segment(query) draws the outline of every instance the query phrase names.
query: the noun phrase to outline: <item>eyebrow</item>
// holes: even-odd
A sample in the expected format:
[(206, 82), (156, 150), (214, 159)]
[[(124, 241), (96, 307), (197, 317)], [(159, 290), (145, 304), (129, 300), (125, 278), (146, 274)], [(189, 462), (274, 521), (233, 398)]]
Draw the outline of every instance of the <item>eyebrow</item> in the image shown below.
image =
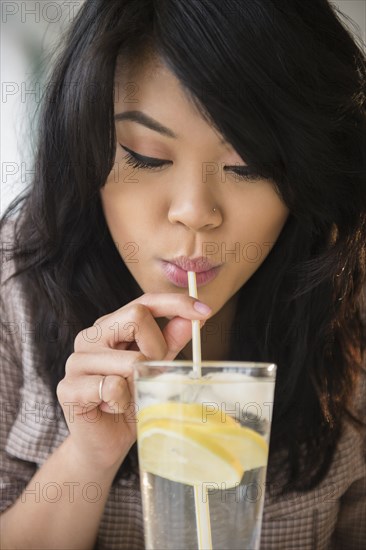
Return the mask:
[[(133, 110), (135, 111), (129, 111), (118, 113), (114, 116), (115, 121), (129, 120), (140, 124), (165, 136), (171, 138), (178, 139), (179, 137), (176, 133), (141, 111)], [(220, 144), (227, 143), (225, 139), (221, 139)]]
[(129, 120), (140, 124), (165, 136), (168, 137), (177, 139), (179, 137), (172, 130), (164, 126), (152, 118), (141, 111), (128, 111), (116, 114), (114, 118), (116, 121)]

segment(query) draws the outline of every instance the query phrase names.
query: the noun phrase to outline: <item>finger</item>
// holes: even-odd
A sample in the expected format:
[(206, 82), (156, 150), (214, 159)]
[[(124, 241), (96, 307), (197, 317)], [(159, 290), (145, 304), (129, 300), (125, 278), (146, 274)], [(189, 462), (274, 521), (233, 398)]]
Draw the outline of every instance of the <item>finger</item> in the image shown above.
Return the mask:
[(102, 349), (97, 352), (75, 352), (68, 357), (65, 366), (65, 373), (66, 377), (74, 379), (86, 375), (115, 375), (127, 378), (133, 374), (133, 362), (143, 361), (148, 358), (138, 351), (132, 351), (108, 350)]
[[(75, 378), (63, 379), (59, 384), (57, 388), (57, 395), (60, 403), (64, 410), (70, 415), (83, 415), (86, 421), (92, 422), (98, 420), (98, 414), (94, 410), (99, 406), (103, 405), (102, 410), (110, 413), (121, 414), (128, 410), (133, 400), (130, 383), (126, 378), (114, 375), (107, 375), (103, 380), (103, 375), (85, 375)], [(102, 381), (102, 400), (99, 396), (101, 383)]]
[(104, 412), (118, 414), (124, 414), (129, 408), (134, 399), (128, 380), (119, 376), (109, 375), (104, 380), (100, 379), (98, 386), (98, 396), (100, 399), (99, 390), (101, 381), (103, 382), (102, 389), (102, 401), (100, 401), (100, 407)]
[[(203, 304), (198, 300), (189, 296), (188, 294), (170, 293), (146, 293), (129, 303), (132, 304), (137, 303), (142, 304), (149, 308), (155, 318), (161, 316), (166, 317), (170, 315), (176, 316), (179, 310), (179, 316), (192, 320), (207, 318), (211, 312), (211, 308), (205, 304)], [(200, 310), (202, 306), (207, 309), (204, 311)]]
[[(121, 350), (121, 343), (130, 342), (137, 339), (137, 332), (141, 333), (142, 325), (146, 323), (147, 318), (150, 323), (150, 329), (154, 331), (155, 338), (157, 338), (157, 348), (161, 348), (163, 341), (159, 336), (158, 327), (151, 320), (155, 317), (179, 316), (188, 319), (207, 319), (211, 312), (202, 313), (194, 308), (198, 301), (187, 295), (172, 293), (163, 294), (159, 293), (150, 293), (141, 296), (127, 305), (97, 320), (94, 325), (80, 332), (75, 339), (74, 346), (75, 351), (86, 351), (96, 346), (113, 348), (117, 347)], [(150, 339), (149, 347), (153, 344), (154, 337)], [(150, 357), (156, 354), (152, 348), (153, 354), (146, 354)], [(146, 351), (139, 346), (142, 353)], [(164, 350), (160, 349), (160, 355)]]
[[(131, 305), (132, 312), (126, 313), (135, 321), (128, 321), (124, 320), (119, 323), (113, 322), (112, 326), (109, 322), (109, 327), (104, 326), (104, 338), (97, 341), (91, 342), (88, 335), (86, 339), (83, 334), (79, 333), (75, 342), (75, 352), (80, 353), (99, 353), (104, 350), (108, 350), (123, 351), (131, 348), (131, 343), (136, 343), (138, 350), (148, 358), (162, 359), (167, 352), (167, 346), (165, 340), (157, 322), (148, 308), (140, 304)], [(102, 333), (102, 328), (99, 327), (100, 333)], [(108, 328), (113, 330), (107, 330)]]
[(185, 319), (179, 317), (175, 317), (167, 324), (163, 330), (163, 335), (167, 344), (167, 353), (163, 360), (173, 360), (177, 355), (185, 346), (192, 338), (192, 322)]

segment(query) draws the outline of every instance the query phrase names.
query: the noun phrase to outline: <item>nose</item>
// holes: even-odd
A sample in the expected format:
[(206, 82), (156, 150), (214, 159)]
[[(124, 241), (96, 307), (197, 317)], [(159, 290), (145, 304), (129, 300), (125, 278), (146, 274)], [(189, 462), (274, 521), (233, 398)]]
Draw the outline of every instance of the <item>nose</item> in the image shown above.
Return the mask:
[(174, 194), (171, 199), (168, 214), (168, 219), (171, 224), (180, 224), (193, 231), (200, 231), (211, 230), (222, 224), (222, 215), (219, 201), (212, 190), (213, 182), (203, 181), (202, 172), (194, 175), (186, 172), (183, 178), (176, 182), (172, 187), (174, 190)]

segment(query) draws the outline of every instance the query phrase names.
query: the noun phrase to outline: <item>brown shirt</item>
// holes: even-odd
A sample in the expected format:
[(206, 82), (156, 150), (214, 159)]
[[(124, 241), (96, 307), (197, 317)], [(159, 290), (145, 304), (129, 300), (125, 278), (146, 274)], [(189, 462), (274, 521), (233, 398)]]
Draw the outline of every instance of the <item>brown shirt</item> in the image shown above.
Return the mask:
[[(40, 359), (37, 349), (37, 338), (48, 337), (44, 332), (48, 327), (39, 327), (36, 319), (31, 318), (26, 294), (16, 279), (4, 281), (13, 269), (13, 263), (7, 257), (6, 251), (9, 234), (2, 238), (2, 298), (0, 356), (1, 360), (0, 383), (1, 417), (0, 444), (0, 483), (1, 493), (0, 512), (15, 503), (17, 498), (30, 499), (56, 499), (59, 491), (68, 491), (72, 495), (73, 486), (55, 487), (51, 483), (44, 487), (31, 485), (32, 491), (20, 495), (37, 470), (69, 434), (60, 406), (55, 407), (49, 389), (37, 373), (36, 366)], [(270, 487), (266, 487), (261, 544), (261, 550), (364, 550), (366, 546), (366, 460), (360, 435), (352, 426), (345, 423), (345, 428), (329, 473), (324, 481), (310, 492), (297, 494), (292, 493), (279, 499), (272, 496)], [(137, 465), (127, 479), (121, 479), (111, 489), (100, 525), (96, 550), (144, 550), (142, 507)], [(85, 488), (84, 498), (97, 498), (95, 488)], [(36, 342), (31, 336), (31, 331), (36, 331)], [(363, 400), (365, 393), (364, 387), (360, 394)]]

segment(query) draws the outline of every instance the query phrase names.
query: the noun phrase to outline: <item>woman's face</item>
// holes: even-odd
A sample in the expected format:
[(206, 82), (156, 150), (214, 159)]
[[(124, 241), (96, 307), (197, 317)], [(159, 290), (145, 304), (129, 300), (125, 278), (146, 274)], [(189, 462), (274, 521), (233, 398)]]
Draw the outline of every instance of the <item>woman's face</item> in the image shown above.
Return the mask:
[[(113, 239), (127, 267), (144, 292), (176, 292), (187, 293), (187, 270), (196, 271), (199, 299), (211, 306), (213, 316), (243, 286), (265, 259), (280, 233), (288, 216), (288, 210), (276, 192), (272, 181), (253, 177), (242, 179), (233, 171), (246, 164), (241, 158), (203, 118), (188, 99), (175, 76), (164, 66), (151, 64), (137, 70), (127, 69), (116, 79), (115, 98), (116, 131), (117, 143), (114, 166), (101, 190), (101, 198), (106, 221)], [(132, 166), (129, 155), (135, 155), (145, 163), (159, 165), (152, 168)]]

